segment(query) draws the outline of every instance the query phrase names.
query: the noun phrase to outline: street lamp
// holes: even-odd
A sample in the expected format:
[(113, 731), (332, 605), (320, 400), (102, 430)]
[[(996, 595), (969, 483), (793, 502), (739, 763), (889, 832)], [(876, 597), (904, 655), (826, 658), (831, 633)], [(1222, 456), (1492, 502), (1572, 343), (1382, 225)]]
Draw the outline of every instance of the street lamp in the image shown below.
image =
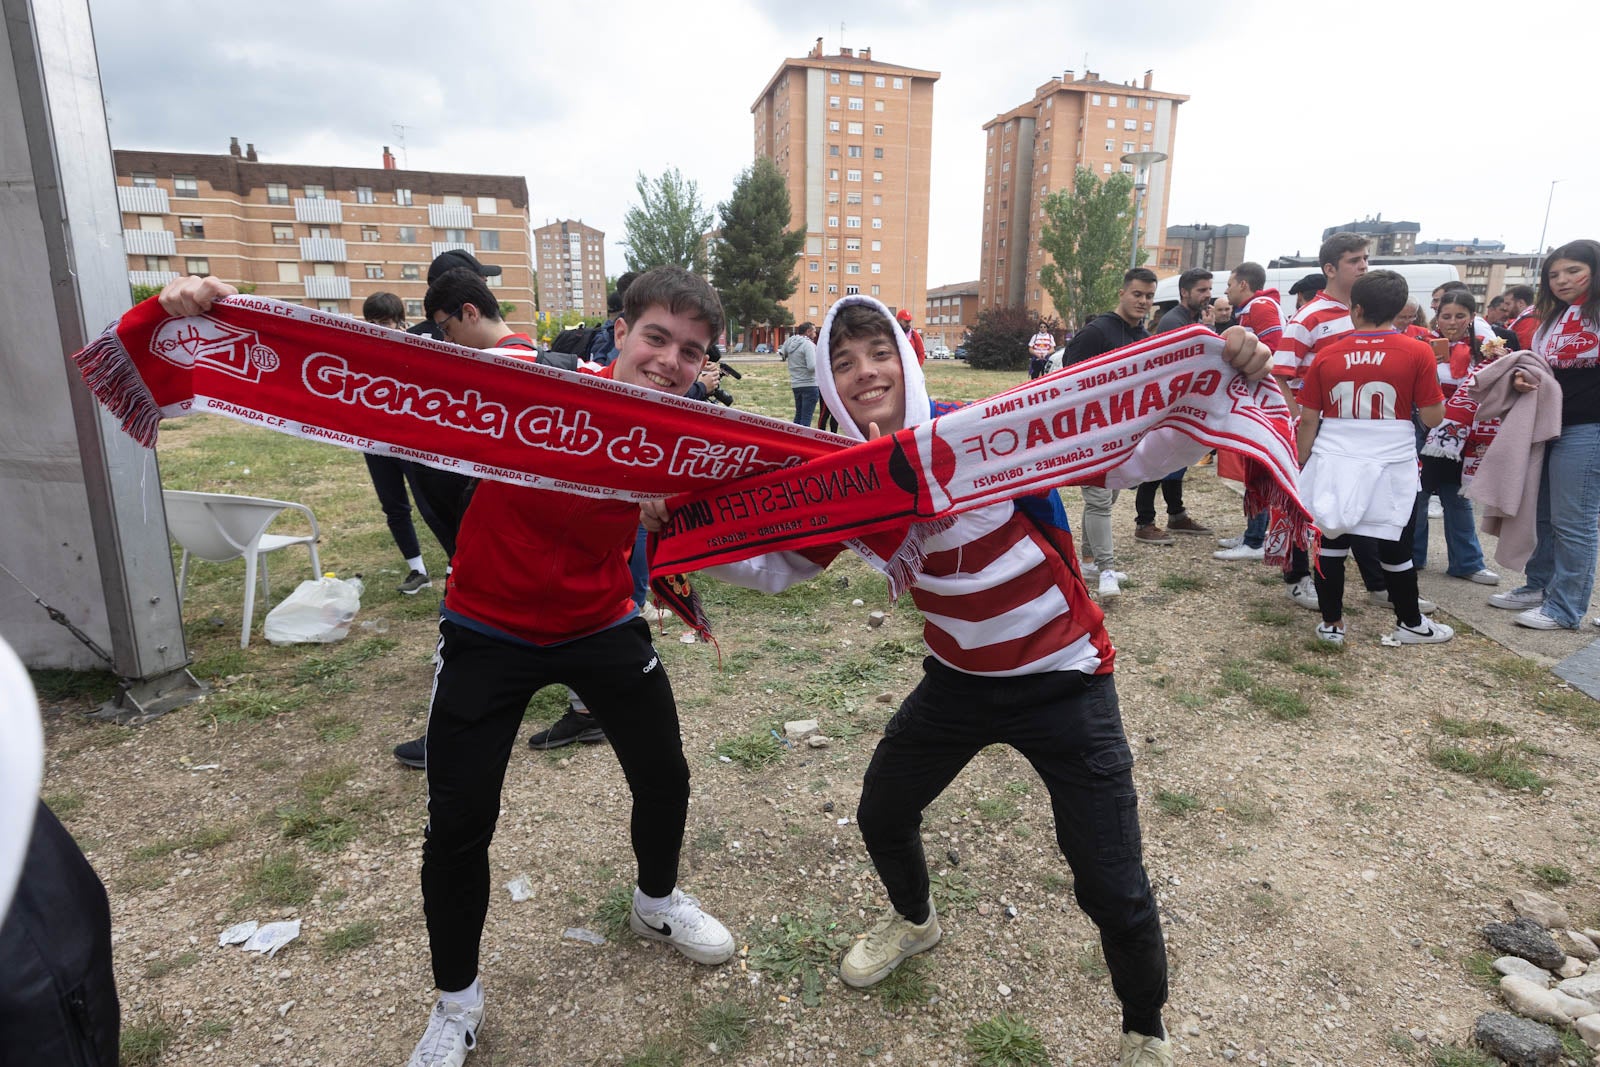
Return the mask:
[(1550, 182), (1550, 192), (1547, 198), (1547, 208), (1536, 253), (1534, 274), (1537, 279), (1540, 275), (1546, 246), (1545, 242), (1555, 186), (1566, 179), (1555, 179)]
[(1130, 255), (1130, 269), (1138, 266), (1137, 254), (1142, 207), (1148, 184), (1148, 171), (1150, 166), (1167, 160), (1169, 156), (1165, 153), (1154, 151), (1144, 151), (1125, 154), (1120, 157), (1122, 163), (1132, 165), (1135, 169), (1135, 199), (1132, 226), (1132, 237)]

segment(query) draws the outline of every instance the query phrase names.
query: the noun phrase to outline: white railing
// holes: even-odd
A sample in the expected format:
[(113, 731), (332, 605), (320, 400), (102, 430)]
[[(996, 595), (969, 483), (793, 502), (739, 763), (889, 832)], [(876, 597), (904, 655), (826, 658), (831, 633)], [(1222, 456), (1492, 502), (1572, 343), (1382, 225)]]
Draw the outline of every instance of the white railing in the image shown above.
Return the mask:
[(313, 262), (322, 262), (343, 263), (347, 261), (346, 243), (344, 239), (328, 238), (299, 238), (301, 260)]
[(143, 214), (166, 214), (170, 212), (167, 190), (156, 187), (128, 186), (117, 186), (119, 209), (123, 212)]
[(462, 242), (435, 241), (431, 243), (433, 257), (437, 257), (444, 252), (452, 250), (461, 250), (475, 255), (475, 247), (472, 243)]
[(308, 223), (343, 223), (341, 202), (335, 199), (294, 198), (294, 204), (296, 221)]
[(449, 205), (433, 203), (428, 205), (429, 224), (435, 228), (464, 229), (472, 229), (472, 209), (464, 205)]
[(169, 271), (156, 271), (134, 270), (129, 272), (130, 285), (139, 286), (151, 286), (160, 287), (179, 277), (177, 273)]
[(123, 230), (123, 236), (126, 253), (132, 255), (156, 255), (171, 256), (176, 254), (174, 234), (169, 231)]
[(303, 277), (305, 297), (317, 299), (347, 299), (351, 297), (350, 281), (349, 277), (307, 275)]

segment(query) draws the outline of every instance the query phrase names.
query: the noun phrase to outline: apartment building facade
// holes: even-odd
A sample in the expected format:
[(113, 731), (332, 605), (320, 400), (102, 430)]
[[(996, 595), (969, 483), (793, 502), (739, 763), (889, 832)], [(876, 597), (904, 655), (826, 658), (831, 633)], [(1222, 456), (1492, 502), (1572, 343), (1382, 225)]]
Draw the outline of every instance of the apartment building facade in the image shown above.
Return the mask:
[(985, 163), (979, 305), (1025, 306), (1042, 319), (1054, 315), (1078, 324), (1106, 309), (1057, 309), (1039, 280), (1039, 270), (1048, 262), (1039, 244), (1044, 198), (1054, 191), (1071, 190), (1077, 167), (1085, 167), (1102, 179), (1119, 172), (1135, 175), (1133, 165), (1121, 162), (1122, 155), (1148, 151), (1164, 152), (1168, 159), (1149, 168), (1140, 245), (1151, 253), (1146, 265), (1164, 274), (1177, 271), (1179, 250), (1167, 244), (1167, 225), (1178, 111), (1188, 96), (1153, 89), (1153, 74), (1147, 71), (1141, 84), (1106, 81), (1093, 71), (1077, 76), (1070, 70), (1038, 87), (1030, 100), (985, 122)]
[(1167, 237), (1178, 249), (1178, 269), (1200, 268), (1219, 273), (1226, 272), (1246, 260), (1245, 247), (1250, 227), (1239, 224), (1213, 225), (1199, 224), (1168, 227)]
[(1326, 228), (1322, 232), (1323, 242), (1339, 231), (1355, 233), (1371, 238), (1371, 255), (1398, 256), (1410, 255), (1418, 251), (1416, 243), (1420, 228), (1419, 223), (1402, 220), (1382, 220), (1381, 214), (1374, 217)]
[(586, 316), (603, 317), (607, 312), (607, 280), (604, 257), (604, 232), (576, 220), (556, 220), (533, 230), (533, 256), (539, 287), (539, 311), (559, 315), (576, 310)]
[(940, 73), (875, 60), (871, 48), (842, 48), (836, 55), (824, 55), (820, 37), (806, 57), (785, 59), (752, 105), (755, 157), (770, 157), (787, 180), (792, 209), (790, 229), (803, 228), (807, 238), (796, 263), (798, 286), (786, 305), (796, 321), (819, 321), (839, 298), (856, 293), (875, 296), (891, 307), (924, 308), (926, 295), (933, 90)]
[(365, 297), (386, 290), (404, 299), (409, 320), (422, 318), (428, 263), (446, 249), (461, 248), (503, 271), (488, 283), (499, 298), (516, 306), (508, 321), (514, 328), (530, 328), (535, 312), (526, 179), (522, 177), (401, 170), (386, 147), (381, 169), (260, 162), (253, 145), (241, 151), (236, 138), (225, 155), (122, 150), (113, 153), (130, 285), (158, 286), (185, 274), (212, 274), (263, 296), (358, 316)]
[(979, 282), (975, 280), (936, 287), (928, 290), (925, 311), (918, 324), (922, 331), (927, 346), (942, 344), (953, 350), (963, 343), (967, 330), (975, 321), (979, 308)]

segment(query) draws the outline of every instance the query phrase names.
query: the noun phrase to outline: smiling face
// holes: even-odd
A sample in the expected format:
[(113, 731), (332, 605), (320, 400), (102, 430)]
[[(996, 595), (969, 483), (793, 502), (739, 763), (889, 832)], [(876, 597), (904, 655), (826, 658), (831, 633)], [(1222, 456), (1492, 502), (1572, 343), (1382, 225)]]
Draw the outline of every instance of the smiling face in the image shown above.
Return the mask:
[(683, 313), (675, 314), (658, 305), (647, 307), (631, 324), (620, 318), (616, 322), (615, 336), (619, 354), (613, 365), (615, 380), (678, 395), (686, 394), (704, 367), (712, 339), (710, 325), (702, 319)]
[(842, 338), (830, 348), (829, 361), (833, 382), (846, 412), (865, 436), (872, 436), (870, 426), (875, 423), (880, 434), (889, 435), (903, 428), (905, 416), (904, 370), (900, 353), (894, 339), (875, 333), (853, 338)]

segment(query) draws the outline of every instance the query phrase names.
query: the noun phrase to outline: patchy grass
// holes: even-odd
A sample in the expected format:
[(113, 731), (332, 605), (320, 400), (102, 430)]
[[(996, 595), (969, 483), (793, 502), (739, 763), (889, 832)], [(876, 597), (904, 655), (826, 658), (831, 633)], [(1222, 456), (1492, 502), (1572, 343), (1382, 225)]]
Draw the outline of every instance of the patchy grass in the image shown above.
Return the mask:
[(1264, 710), (1271, 718), (1281, 721), (1293, 721), (1304, 718), (1310, 714), (1310, 708), (1304, 698), (1294, 691), (1266, 685), (1255, 685), (1246, 692), (1246, 698), (1251, 704)]
[(1460, 1047), (1453, 1045), (1432, 1049), (1431, 1056), (1433, 1067), (1499, 1067), (1498, 1060), (1476, 1049)]
[(240, 905), (256, 903), (289, 906), (300, 906), (310, 902), (320, 880), (315, 873), (302, 867), (297, 856), (287, 851), (263, 857), (255, 866), (248, 870), (242, 880), (243, 891), (239, 899)]
[(1021, 815), (1020, 808), (1013, 800), (1002, 798), (986, 798), (976, 801), (974, 807), (982, 819), (986, 822), (1005, 824), (1015, 821)]
[(602, 898), (594, 914), (594, 921), (600, 932), (613, 941), (621, 940), (630, 933), (629, 920), (633, 905), (633, 886), (624, 882), (612, 885)]
[(690, 1035), (698, 1044), (722, 1055), (737, 1053), (746, 1045), (757, 1018), (757, 1013), (750, 1005), (738, 1000), (729, 999), (709, 1006), (700, 1011), (690, 1025)]
[(363, 920), (349, 924), (331, 932), (323, 938), (321, 947), (324, 957), (337, 956), (366, 946), (376, 941), (379, 931), (377, 923), (369, 920)]
[(278, 715), (290, 713), (304, 706), (309, 696), (303, 692), (263, 688), (250, 684), (224, 690), (206, 697), (200, 708), (219, 724), (235, 724), (263, 722)]
[(200, 828), (187, 836), (176, 838), (163, 838), (134, 849), (129, 857), (138, 861), (151, 861), (161, 859), (176, 852), (189, 852), (200, 853), (216, 848), (233, 840), (237, 833), (237, 827), (229, 825)]
[(623, 1059), (623, 1067), (681, 1067), (684, 1061), (683, 1052), (672, 1044), (659, 1041), (651, 1041), (636, 1052)]
[(1550, 675), (1548, 669), (1532, 660), (1512, 655), (1489, 658), (1481, 662), (1482, 668), (1503, 679), (1514, 681), (1529, 682), (1547, 679)]
[(151, 961), (146, 965), (145, 976), (151, 979), (158, 979), (170, 973), (187, 969), (195, 964), (199, 959), (198, 953), (193, 951), (187, 951), (171, 959), (159, 959)]
[(1463, 967), (1474, 983), (1487, 988), (1493, 988), (1498, 985), (1501, 975), (1493, 968), (1494, 954), (1482, 951), (1475, 951), (1463, 956), (1461, 962)]
[(1090, 981), (1099, 981), (1109, 976), (1109, 970), (1106, 964), (1102, 953), (1098, 946), (1089, 945), (1078, 953), (1075, 962), (1076, 968), (1080, 974)]
[(234, 1024), (231, 1020), (216, 1018), (203, 1020), (197, 1027), (197, 1032), (202, 1038), (215, 1039), (225, 1036), (233, 1031)]
[(1486, 719), (1466, 720), (1437, 715), (1434, 719), (1434, 725), (1445, 735), (1457, 738), (1484, 738), (1513, 736), (1513, 729), (1497, 721)]
[(344, 716), (336, 714), (320, 715), (312, 721), (312, 727), (319, 741), (329, 744), (336, 744), (351, 740), (361, 733), (361, 724)]
[(1155, 798), (1156, 804), (1165, 814), (1176, 817), (1181, 817), (1202, 807), (1202, 803), (1195, 795), (1185, 792), (1175, 792), (1162, 789), (1157, 792)]
[(1600, 730), (1600, 703), (1583, 693), (1568, 688), (1537, 692), (1533, 700), (1534, 706), (1591, 730)]
[(1594, 1062), (1594, 1054), (1580, 1035), (1571, 1029), (1563, 1029), (1559, 1034), (1562, 1046), (1562, 1056), (1579, 1067), (1590, 1067)]
[(1187, 592), (1201, 589), (1206, 586), (1206, 581), (1199, 576), (1179, 573), (1162, 575), (1158, 583), (1162, 589), (1174, 592)]
[(980, 890), (969, 884), (966, 875), (959, 871), (952, 870), (930, 875), (930, 889), (936, 908), (942, 913), (952, 912), (959, 908), (972, 908), (981, 895)]
[(782, 757), (784, 750), (779, 740), (771, 735), (770, 728), (759, 727), (751, 733), (717, 742), (715, 751), (718, 756), (725, 756), (731, 761), (752, 770), (774, 763)]
[(1339, 672), (1333, 667), (1320, 663), (1296, 662), (1291, 665), (1291, 670), (1303, 675), (1320, 679), (1331, 679), (1339, 676)]
[(41, 704), (68, 702), (104, 703), (116, 697), (119, 687), (118, 679), (113, 673), (103, 670), (83, 670), (47, 669), (29, 669), (28, 674)]
[(750, 954), (750, 966), (776, 978), (800, 981), (802, 1003), (809, 1007), (819, 1006), (823, 973), (832, 970), (840, 953), (852, 940), (849, 934), (841, 930), (831, 912), (808, 911), (804, 913), (787, 913), (779, 916), (777, 923), (764, 926), (760, 932), (758, 945)]
[(1552, 887), (1564, 887), (1572, 884), (1574, 877), (1570, 871), (1560, 865), (1540, 865), (1533, 868), (1531, 873), (1547, 886)]
[(1346, 654), (1346, 646), (1322, 640), (1314, 636), (1304, 640), (1301, 645), (1302, 649), (1317, 655), (1328, 656), (1338, 656)]
[(177, 1035), (176, 1025), (159, 1013), (132, 1023), (125, 1023), (121, 1031), (119, 1047), (121, 1067), (151, 1067), (159, 1061)]
[(980, 1067), (1031, 1067), (1049, 1063), (1043, 1043), (1034, 1028), (1019, 1017), (1008, 1013), (1003, 1014), (975, 1025), (967, 1030), (965, 1036), (966, 1042)]
[(895, 1011), (926, 1004), (931, 1000), (934, 990), (925, 961), (918, 955), (904, 961), (876, 986), (880, 1002), (887, 1011)]
[(1520, 748), (1505, 743), (1482, 753), (1462, 747), (1433, 743), (1428, 752), (1429, 760), (1437, 767), (1471, 777), (1492, 781), (1507, 789), (1518, 790), (1543, 790), (1550, 782), (1528, 766)]
[(1280, 628), (1288, 626), (1292, 621), (1293, 617), (1290, 613), (1275, 606), (1259, 604), (1251, 608), (1247, 616), (1249, 621), (1274, 628)]
[(82, 794), (74, 790), (66, 790), (56, 793), (44, 795), (40, 798), (58, 819), (66, 820), (83, 808), (86, 802)]
[(1249, 670), (1249, 664), (1244, 661), (1235, 660), (1225, 665), (1220, 672), (1219, 678), (1222, 689), (1227, 692), (1244, 693), (1255, 684), (1255, 680)]

